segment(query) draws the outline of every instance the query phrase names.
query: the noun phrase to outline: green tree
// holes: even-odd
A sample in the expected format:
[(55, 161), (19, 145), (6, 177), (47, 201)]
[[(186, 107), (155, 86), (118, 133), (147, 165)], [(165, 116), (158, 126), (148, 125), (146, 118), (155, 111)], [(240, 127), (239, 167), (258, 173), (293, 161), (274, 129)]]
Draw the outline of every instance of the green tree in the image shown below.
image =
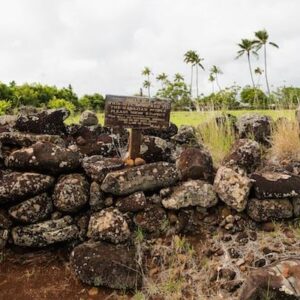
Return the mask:
[(264, 56), (264, 65), (265, 77), (268, 94), (269, 95), (270, 95), (270, 91), (267, 68), (267, 44), (272, 46), (276, 48), (280, 48), (279, 47), (276, 43), (268, 41), (269, 37), (269, 35), (267, 31), (265, 30), (261, 30), (256, 32), (255, 33), (256, 40), (255, 38), (254, 43), (255, 44), (257, 48), (255, 49), (259, 50), (262, 48), (263, 48)]
[(105, 104), (105, 100), (103, 96), (98, 93), (95, 93), (91, 95), (86, 94), (79, 99), (79, 103), (82, 109), (89, 109), (95, 111), (103, 111), (104, 109)]
[(266, 108), (268, 104), (268, 98), (265, 94), (261, 89), (255, 87), (255, 88), (249, 86), (243, 88), (240, 94), (241, 100), (244, 103), (246, 103), (250, 105), (251, 107), (256, 108)]
[(212, 86), (212, 93), (214, 93), (214, 86), (215, 78), (211, 72), (209, 75), (208, 81), (209, 80), (211, 82)]
[(238, 44), (238, 45), (240, 49), (237, 53), (238, 54), (236, 58), (237, 59), (244, 55), (248, 56), (247, 57), (250, 74), (253, 88), (255, 88), (255, 85), (253, 77), (251, 62), (251, 54), (255, 55), (257, 57), (259, 56), (255, 50), (255, 42), (252, 40), (246, 39), (242, 39), (241, 43)]
[(259, 85), (261, 76), (263, 73), (264, 71), (260, 68), (258, 67), (254, 69), (254, 73), (258, 78), (256, 83), (256, 87), (260, 86)]
[(161, 82), (161, 87), (163, 88), (165, 85), (168, 79), (168, 78), (167, 74), (163, 72), (163, 73), (158, 74), (156, 78), (157, 81)]
[(221, 87), (219, 83), (218, 76), (219, 75), (223, 74), (222, 70), (218, 67), (215, 65), (213, 65), (210, 70), (210, 74), (214, 77), (218, 87), (221, 92)]
[(151, 71), (149, 67), (144, 67), (144, 69), (142, 71), (142, 75), (145, 76), (146, 76), (146, 80), (143, 83), (143, 87), (147, 89), (148, 91), (148, 95), (149, 99), (151, 96), (150, 89), (151, 85), (150, 76), (152, 72)]
[(75, 105), (71, 102), (64, 99), (60, 99), (54, 98), (48, 102), (48, 108), (54, 109), (59, 108), (64, 108), (68, 109), (71, 113), (74, 113), (75, 109)]

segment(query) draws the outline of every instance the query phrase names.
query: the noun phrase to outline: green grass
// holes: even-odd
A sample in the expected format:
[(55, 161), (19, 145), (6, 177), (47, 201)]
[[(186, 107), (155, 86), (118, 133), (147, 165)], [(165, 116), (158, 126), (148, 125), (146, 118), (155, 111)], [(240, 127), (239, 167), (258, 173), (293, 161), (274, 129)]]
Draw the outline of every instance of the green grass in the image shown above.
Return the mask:
[[(219, 111), (214, 111), (196, 112), (192, 112), (181, 111), (177, 112), (171, 112), (171, 122), (175, 123), (177, 126), (184, 125), (189, 125), (196, 126), (203, 122), (207, 121), (214, 116), (219, 115), (223, 112)], [(258, 114), (271, 116), (275, 120), (280, 117), (286, 117), (289, 119), (293, 119), (295, 115), (295, 110), (234, 110), (230, 111), (222, 111), (225, 113), (229, 113), (235, 116), (240, 116), (246, 114), (253, 114), (257, 113)], [(66, 121), (67, 124), (78, 123), (80, 115), (76, 114), (77, 115), (70, 116)], [(103, 125), (104, 121), (104, 113), (96, 113), (99, 119), (99, 123)]]

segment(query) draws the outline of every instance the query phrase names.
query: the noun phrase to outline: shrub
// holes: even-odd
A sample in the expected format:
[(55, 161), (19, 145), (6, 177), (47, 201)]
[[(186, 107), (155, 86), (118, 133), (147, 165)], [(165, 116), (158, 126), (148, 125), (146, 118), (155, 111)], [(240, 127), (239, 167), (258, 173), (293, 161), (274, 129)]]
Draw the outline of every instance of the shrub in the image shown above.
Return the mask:
[(240, 94), (241, 100), (241, 101), (248, 104), (252, 107), (261, 108), (266, 108), (268, 105), (268, 98), (262, 90), (257, 88), (249, 87), (244, 87)]
[(11, 102), (9, 101), (4, 100), (0, 100), (0, 115), (2, 115), (6, 113), (12, 106)]
[(54, 98), (48, 102), (48, 108), (53, 108), (51, 109), (58, 108), (64, 108), (68, 109), (71, 113), (74, 113), (75, 109), (75, 105), (72, 103), (66, 100), (62, 99), (58, 99)]

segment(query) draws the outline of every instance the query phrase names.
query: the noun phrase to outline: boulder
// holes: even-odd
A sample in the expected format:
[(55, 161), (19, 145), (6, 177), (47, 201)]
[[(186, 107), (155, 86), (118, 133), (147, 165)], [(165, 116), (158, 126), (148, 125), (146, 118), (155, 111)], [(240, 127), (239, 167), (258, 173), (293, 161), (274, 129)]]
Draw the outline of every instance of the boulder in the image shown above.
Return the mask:
[(90, 126), (97, 125), (99, 121), (98, 122), (98, 118), (96, 114), (96, 113), (93, 112), (88, 110), (85, 110), (80, 116), (79, 123), (84, 126)]
[(293, 217), (293, 206), (289, 199), (257, 199), (253, 198), (248, 201), (247, 209), (247, 213), (254, 221), (259, 222), (264, 222), (268, 221), (285, 219)]
[(103, 158), (103, 157), (99, 155), (95, 155), (93, 156), (84, 158), (82, 164), (82, 166), (85, 171), (85, 172), (90, 178), (99, 183), (101, 183), (107, 174), (114, 171), (119, 170), (124, 168), (124, 163), (122, 159), (118, 158)]
[(178, 174), (174, 165), (166, 162), (159, 162), (157, 163), (153, 163), (108, 173), (102, 183), (101, 188), (104, 192), (110, 193), (116, 195), (127, 195), (133, 193), (137, 191), (145, 191), (156, 190), (173, 185), (177, 182), (178, 178)]
[(249, 275), (244, 284), (243, 289), (240, 295), (239, 300), (265, 299), (267, 294), (268, 299), (285, 300), (294, 300), (299, 299), (300, 295), (300, 260), (296, 258), (286, 258), (286, 259), (272, 263), (271, 265), (254, 270), (251, 271)]
[(76, 212), (84, 206), (89, 200), (89, 185), (87, 181), (83, 175), (79, 174), (71, 174), (67, 175), (61, 176), (55, 186), (53, 194), (53, 201), (54, 205), (59, 211), (71, 213), (72, 212)]
[(46, 191), (53, 186), (55, 179), (51, 176), (41, 174), (33, 173), (25, 172), (27, 173), (14, 172), (10, 172), (2, 174), (0, 173), (0, 204), (5, 203), (11, 202), (22, 199), (27, 198), (31, 196), (37, 195)]
[(237, 126), (240, 138), (249, 138), (253, 139), (258, 142), (267, 145), (269, 145), (270, 141), (269, 142), (271, 131), (272, 120), (269, 116), (265, 116), (254, 114), (252, 115), (245, 115), (239, 118), (237, 122)]
[(294, 218), (295, 217), (297, 218), (300, 217), (300, 197), (294, 197), (296, 198), (292, 198), (291, 200), (293, 207)]
[(129, 239), (130, 235), (130, 231), (126, 220), (122, 214), (118, 209), (114, 208), (108, 208), (93, 214), (92, 213), (89, 223), (87, 236), (94, 240), (101, 240), (110, 242), (116, 244), (123, 242)]
[(249, 193), (252, 184), (250, 179), (241, 171), (240, 174), (239, 172), (227, 167), (223, 166), (218, 169), (214, 182), (214, 186), (215, 190), (222, 201), (226, 203), (226, 204), (239, 212), (243, 211), (246, 207)]
[(185, 180), (189, 178), (194, 179), (198, 179), (211, 180), (213, 177), (213, 162), (210, 153), (203, 148), (187, 148), (181, 152), (180, 156), (176, 161), (176, 167), (181, 177)]
[(172, 136), (176, 135), (178, 131), (176, 124), (172, 123), (171, 122), (169, 126), (167, 129), (157, 130), (159, 129), (150, 128), (142, 130), (142, 134), (146, 136), (153, 136), (158, 137), (165, 140), (169, 140)]
[(0, 209), (0, 229), (9, 229), (12, 225), (12, 220), (10, 218), (9, 214), (4, 209)]
[(105, 206), (105, 196), (101, 189), (101, 187), (99, 183), (95, 181), (93, 181), (90, 186), (90, 192), (89, 205), (92, 211), (95, 212), (100, 210), (104, 208)]
[(28, 170), (39, 171), (44, 173), (57, 174), (73, 172), (77, 170), (81, 166), (80, 161), (80, 154), (69, 149), (47, 142), (38, 142), (30, 147), (29, 147), (14, 151), (5, 159), (5, 164), (8, 168), (12, 168), (24, 170)]
[(15, 115), (3, 115), (1, 116), (0, 117), (0, 126), (4, 126), (6, 125), (10, 127), (13, 127), (14, 126), (17, 119), (17, 116)]
[(248, 173), (254, 172), (259, 165), (261, 161), (261, 151), (259, 143), (250, 139), (240, 139), (235, 142), (229, 154), (224, 158), (223, 164), (229, 167), (234, 167), (236, 166), (243, 169)]
[(161, 138), (153, 136), (144, 136), (143, 139), (140, 150), (140, 157), (146, 161), (148, 163), (150, 163), (158, 161), (168, 161), (170, 157), (171, 153), (171, 149), (166, 141)]
[(39, 134), (56, 134), (60, 135), (66, 132), (64, 121), (70, 114), (68, 110), (64, 108), (54, 109), (44, 110), (40, 112), (35, 113), (21, 114), (18, 117), (16, 121), (15, 128), (16, 129), (23, 132), (27, 132)]
[(173, 192), (170, 196), (162, 200), (163, 206), (168, 209), (178, 209), (191, 206), (198, 206), (202, 207), (207, 208), (211, 207), (217, 204), (218, 200), (217, 196), (212, 185), (203, 181), (199, 180), (192, 180), (185, 182), (181, 185), (174, 187)]
[(117, 245), (101, 242), (92, 242), (90, 241), (75, 247), (70, 257), (71, 268), (81, 281), (87, 284), (95, 286), (102, 286), (114, 289), (136, 289), (140, 287), (142, 283), (141, 271), (139, 268), (137, 261), (135, 248), (124, 245)]
[(29, 247), (43, 247), (52, 244), (60, 242), (72, 240), (77, 238), (79, 234), (79, 231), (76, 225), (73, 224), (73, 220), (70, 216), (66, 216), (60, 219), (45, 221), (40, 223), (24, 226), (17, 226), (12, 229), (12, 238), (15, 245)]
[(176, 143), (179, 144), (187, 144), (191, 146), (196, 145), (198, 145), (198, 143), (194, 127), (187, 125), (181, 125), (178, 130), (178, 133), (173, 136), (172, 136), (171, 140)]
[(121, 198), (116, 201), (116, 206), (120, 211), (124, 213), (129, 212), (137, 212), (142, 210), (146, 207), (147, 203), (147, 201), (144, 193), (142, 192), (136, 192), (124, 198)]
[(287, 172), (265, 171), (254, 173), (250, 176), (253, 181), (253, 186), (255, 193), (256, 198), (260, 199), (269, 198), (280, 198), (295, 197), (300, 195), (300, 176), (294, 175), (291, 173)]
[(1, 253), (4, 248), (5, 248), (9, 235), (9, 231), (6, 229), (0, 229), (0, 255), (3, 253)]
[(20, 203), (20, 204), (13, 206), (9, 209), (9, 213), (12, 218), (20, 222), (27, 223), (35, 223), (44, 220), (51, 214), (53, 210), (53, 206), (51, 198), (46, 193), (38, 195)]

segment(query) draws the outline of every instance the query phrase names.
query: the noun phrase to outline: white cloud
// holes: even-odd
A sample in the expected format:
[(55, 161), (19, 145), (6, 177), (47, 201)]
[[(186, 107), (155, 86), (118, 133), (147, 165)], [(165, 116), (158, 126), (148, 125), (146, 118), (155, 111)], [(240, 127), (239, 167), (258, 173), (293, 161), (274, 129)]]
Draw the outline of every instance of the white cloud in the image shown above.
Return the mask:
[[(183, 53), (190, 49), (197, 50), (203, 59), (207, 71), (212, 64), (218, 65), (224, 72), (220, 79), (222, 86), (230, 85), (235, 81), (241, 85), (249, 84), (249, 77), (246, 59), (234, 60), (240, 38), (252, 36), (254, 31), (265, 28), (269, 31), (271, 39), (280, 44), (280, 50), (269, 48), (270, 80), (275, 86), (282, 85), (285, 80), (287, 84), (300, 85), (300, 74), (297, 69), (300, 64), (300, 58), (297, 51), (300, 46), (298, 13), (300, 9), (300, 2), (296, 0), (200, 0), (87, 0), (12, 0), (8, 1), (0, 0), (1, 5), (0, 32), (1, 43), (0, 50), (0, 80), (6, 82), (14, 80), (20, 83), (37, 81), (62, 86), (71, 83), (79, 94), (94, 92), (126, 94), (137, 93), (142, 83), (141, 71), (144, 66), (149, 66), (155, 74), (163, 71), (171, 75), (179, 71), (189, 79), (189, 67), (183, 63)], [(208, 71), (200, 73), (201, 92), (209, 92)], [(254, 61), (254, 66), (262, 66), (263, 61)]]

